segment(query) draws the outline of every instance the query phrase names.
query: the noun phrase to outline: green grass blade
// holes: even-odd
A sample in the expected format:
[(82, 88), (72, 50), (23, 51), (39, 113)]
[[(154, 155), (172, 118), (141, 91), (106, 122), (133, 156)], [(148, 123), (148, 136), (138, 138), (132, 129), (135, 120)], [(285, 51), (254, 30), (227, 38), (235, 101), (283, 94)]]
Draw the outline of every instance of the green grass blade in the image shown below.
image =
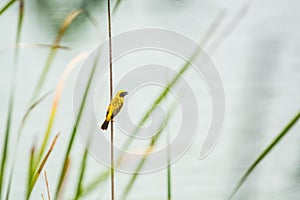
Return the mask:
[[(85, 104), (88, 93), (92, 82), (97, 65), (99, 56), (97, 56), (94, 64), (90, 74), (89, 73), (89, 78), (85, 89), (84, 94), (82, 98), (79, 111), (76, 117), (76, 120), (74, 125), (72, 129), (71, 137), (70, 137), (66, 153), (65, 152), (64, 160), (63, 169), (66, 168), (68, 158), (72, 148), (78, 125), (80, 124), (82, 114), (85, 107)], [(61, 171), (59, 181), (58, 183), (54, 194), (55, 194), (54, 199), (57, 199), (61, 189), (63, 181), (63, 171)]]
[[(17, 33), (16, 40), (16, 44), (18, 44), (20, 40), (21, 32), (23, 22), (24, 10), (24, 0), (19, 0), (19, 15), (18, 22)], [(18, 52), (17, 50), (16, 52)]]
[[(125, 188), (123, 193), (122, 194), (122, 199), (126, 199), (133, 186), (134, 182), (135, 182), (140, 171), (144, 165), (147, 159), (147, 157), (148, 153), (146, 151), (146, 155), (143, 158), (139, 163), (135, 170), (135, 171)], [(156, 140), (158, 139), (157, 136), (161, 134), (163, 130), (164, 129), (160, 129), (160, 130), (155, 137), (153, 137), (149, 146), (149, 149), (154, 146)]]
[(5, 174), (5, 170), (7, 158), (8, 151), (7, 146), (8, 148), (9, 134), (10, 136), (11, 121), (13, 108), (14, 92), (11, 92), (10, 97), (8, 113), (6, 125), (6, 129), (5, 133), (4, 142), (2, 153), (1, 165), (0, 172), (0, 198), (1, 198), (3, 187), (3, 181)]
[[(171, 157), (171, 149), (170, 145), (168, 145), (167, 150), (167, 196), (168, 200), (171, 200), (172, 199), (172, 195), (171, 184), (172, 184), (171, 179), (171, 163), (170, 165), (171, 159), (170, 161)], [(170, 144), (170, 135), (168, 131), (167, 132), (167, 143)]]
[(97, 185), (98, 187), (100, 183), (102, 183), (107, 180), (110, 174), (110, 170), (106, 170), (103, 172), (95, 178), (92, 182), (87, 185), (89, 186), (84, 187), (81, 192), (79, 197), (80, 197), (84, 196), (88, 194), (97, 188)]
[(67, 182), (67, 179), (70, 168), (71, 161), (70, 157), (67, 157), (66, 162), (66, 166), (65, 164), (62, 170), (62, 177), (61, 175), (62, 182), (61, 187), (57, 196), (58, 197), (54, 199), (64, 199), (63, 196), (64, 191), (66, 182)]
[(28, 165), (28, 169), (27, 184), (27, 188), (26, 192), (27, 190), (26, 199), (30, 198), (29, 197), (28, 195), (29, 193), (30, 187), (31, 177), (33, 176), (32, 165), (33, 167), (34, 158), (36, 147), (35, 143), (32, 148), (30, 153), (30, 157)]
[(77, 185), (75, 191), (76, 191), (75, 195), (76, 196), (72, 199), (77, 200), (79, 199), (82, 192), (82, 181), (84, 177), (86, 169), (87, 162), (88, 150), (89, 145), (90, 147), (91, 138), (92, 138), (90, 135), (87, 147), (84, 152), (81, 162), (80, 171), (78, 181), (76, 185)]
[(6, 2), (8, 3), (4, 5), (3, 8), (0, 9), (0, 15), (1, 15), (10, 7), (18, 0), (12, 0), (8, 2)]
[[(122, 194), (122, 199), (127, 199), (127, 197), (133, 186), (134, 182), (135, 182), (140, 171), (144, 165), (147, 159), (148, 154), (150, 153), (152, 149), (155, 145), (161, 135), (161, 134), (165, 129), (164, 127), (163, 129), (159, 129), (161, 130), (152, 138), (150, 144), (149, 142), (149, 147), (143, 158), (139, 163), (136, 168), (134, 173), (126, 186), (123, 193)], [(164, 120), (160, 126), (160, 127), (167, 126), (168, 123), (170, 118), (175, 110), (176, 102), (171, 105), (171, 106), (168, 110), (166, 118), (166, 120)]]
[(283, 137), (287, 135), (287, 134), (290, 130), (296, 123), (299, 120), (300, 116), (300, 111), (286, 126), (273, 140), (261, 153), (250, 166), (243, 175), (240, 179), (236, 186), (230, 195), (228, 199), (232, 199), (233, 197), (240, 188), (244, 183), (248, 177), (253, 171), (256, 167), (270, 152), (273, 148), (277, 146), (279, 142), (283, 139)]
[(121, 0), (117, 0), (113, 9), (112, 14), (115, 15), (121, 3)]

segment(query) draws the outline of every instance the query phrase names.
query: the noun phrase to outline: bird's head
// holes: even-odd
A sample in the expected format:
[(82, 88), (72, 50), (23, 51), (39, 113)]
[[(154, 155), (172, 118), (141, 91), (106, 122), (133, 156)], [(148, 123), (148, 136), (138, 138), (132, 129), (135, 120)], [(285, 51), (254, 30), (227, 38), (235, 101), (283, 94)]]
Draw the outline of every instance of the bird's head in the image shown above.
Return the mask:
[(124, 90), (120, 90), (119, 92), (118, 90), (117, 96), (122, 97), (126, 97), (124, 96), (128, 95), (128, 92)]

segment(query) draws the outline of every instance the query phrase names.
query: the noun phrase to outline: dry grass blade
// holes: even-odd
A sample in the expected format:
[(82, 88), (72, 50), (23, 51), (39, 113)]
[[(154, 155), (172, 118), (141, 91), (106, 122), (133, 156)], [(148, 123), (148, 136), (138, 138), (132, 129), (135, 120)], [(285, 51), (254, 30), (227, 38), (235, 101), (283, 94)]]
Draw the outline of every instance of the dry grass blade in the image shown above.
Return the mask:
[(51, 200), (50, 191), (48, 180), (47, 174), (45, 170), (44, 173), (44, 177), (47, 191), (48, 200)]
[(45, 165), (50, 155), (54, 148), (58, 138), (60, 134), (61, 133), (58, 133), (53, 140), (53, 141), (48, 151), (44, 157), (41, 163), (35, 173), (33, 177), (30, 182), (30, 185), (29, 190), (27, 195), (27, 199), (29, 198), (32, 191), (38, 178), (39, 177), (41, 172)]
[(55, 39), (54, 44), (55, 45), (59, 45), (59, 41), (60, 42), (62, 37), (67, 29), (73, 21), (78, 15), (82, 13), (82, 11), (83, 10), (79, 9), (77, 10), (76, 10), (70, 13), (66, 18), (61, 26), (59, 31)]
[(60, 79), (57, 85), (54, 93), (54, 97), (52, 105), (48, 122), (47, 127), (38, 157), (36, 163), (37, 164), (39, 163), (43, 154), (45, 150), (46, 145), (47, 145), (52, 128), (55, 118), (58, 105), (62, 92), (64, 86), (67, 79), (69, 75), (77, 64), (83, 60), (87, 55), (87, 53), (83, 52), (78, 55), (70, 61), (60, 78)]
[(45, 200), (44, 195), (42, 193), (41, 196), (42, 200)]
[(64, 46), (59, 45), (53, 46), (53, 44), (41, 44), (35, 43), (19, 42), (21, 43), (16, 43), (18, 44), (8, 46), (0, 50), (0, 54), (1, 54), (7, 51), (8, 50), (12, 49), (29, 48), (50, 48), (50, 49), (54, 48), (66, 50), (70, 50), (70, 47)]
[(250, 166), (243, 175), (240, 179), (238, 183), (230, 195), (228, 199), (232, 199), (233, 197), (243, 184), (246, 180), (248, 177), (256, 167), (270, 152), (282, 139), (298, 121), (300, 117), (300, 111), (286, 126), (277, 136), (261, 153)]
[[(35, 101), (34, 100), (40, 91), (44, 83), (49, 70), (56, 53), (57, 48), (52, 48), (50, 52), (49, 53), (45, 66), (39, 79), (32, 96), (31, 99), (31, 101)], [(82, 11), (83, 10), (75, 10), (68, 15), (64, 21), (55, 39), (52, 46), (55, 47), (60, 46), (59, 44), (61, 40), (62, 37), (66, 31), (69, 26), (72, 22)]]
[(32, 43), (28, 43), (23, 42), (16, 44), (17, 45), (10, 47), (13, 48), (34, 48), (38, 47), (39, 48), (48, 48), (53, 49), (53, 48), (57, 49), (70, 50), (70, 47), (64, 46), (57, 44), (46, 44)]

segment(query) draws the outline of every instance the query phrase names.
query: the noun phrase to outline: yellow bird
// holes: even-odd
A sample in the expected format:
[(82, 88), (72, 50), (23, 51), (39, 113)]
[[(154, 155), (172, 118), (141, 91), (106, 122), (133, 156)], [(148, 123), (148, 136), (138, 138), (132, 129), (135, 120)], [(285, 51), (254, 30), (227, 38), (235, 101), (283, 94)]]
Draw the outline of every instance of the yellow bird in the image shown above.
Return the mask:
[(101, 128), (103, 130), (107, 130), (109, 123), (120, 111), (123, 106), (124, 98), (129, 93), (124, 90), (120, 90), (113, 99), (109, 105), (107, 111), (105, 120), (102, 125)]

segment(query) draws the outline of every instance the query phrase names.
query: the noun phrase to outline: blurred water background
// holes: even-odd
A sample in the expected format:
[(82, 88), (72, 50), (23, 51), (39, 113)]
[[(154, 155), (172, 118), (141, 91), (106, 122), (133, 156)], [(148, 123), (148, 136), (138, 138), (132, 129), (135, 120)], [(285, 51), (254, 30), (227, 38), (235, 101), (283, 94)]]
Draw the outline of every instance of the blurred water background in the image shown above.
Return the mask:
[[(198, 136), (193, 145), (183, 157), (172, 165), (172, 185), (174, 199), (205, 199), (214, 200), (225, 199), (233, 188), (241, 175), (257, 155), (276, 135), (299, 109), (300, 95), (300, 59), (298, 55), (300, 51), (300, 14), (298, 10), (300, 2), (296, 0), (281, 1), (277, 0), (252, 1), (250, 11), (223, 44), (211, 55), (208, 47), (207, 50), (218, 69), (223, 80), (226, 96), (226, 118), (223, 134), (213, 152), (205, 160), (198, 160), (198, 155), (205, 133), (209, 125), (211, 115), (210, 98), (203, 83), (199, 84), (198, 80), (190, 70), (185, 76), (198, 94), (201, 123)], [(58, 51), (45, 86), (43, 93), (54, 87), (68, 62), (80, 52), (92, 50), (106, 38), (101, 37), (107, 26), (106, 5), (104, 1), (87, 1), (83, 3), (79, 1), (66, 2), (62, 1), (25, 1), (25, 14), (21, 42), (51, 44), (63, 20), (70, 11), (84, 4), (98, 23), (98, 29), (83, 16), (76, 20), (63, 38), (62, 44), (72, 49)], [(127, 0), (122, 2), (117, 14), (113, 21), (113, 34), (146, 27), (160, 27), (177, 31), (197, 41), (202, 37), (216, 15), (224, 8), (226, 13), (219, 30), (229, 22), (243, 5), (243, 1), (231, 0), (222, 1), (218, 0), (209, 1), (193, 0)], [(292, 200), (300, 198), (300, 134), (300, 126), (297, 125), (272, 153), (262, 162), (236, 195), (235, 199), (255, 199), (260, 200), (271, 199)], [(15, 133), (28, 103), (49, 51), (45, 48), (24, 48), (20, 50), (19, 69), (17, 76), (17, 89), (13, 119), (12, 138), (16, 137)], [(15, 42), (18, 12), (17, 4), (0, 17), (0, 63), (1, 67), (0, 80), (0, 133), (3, 138), (7, 110), (12, 68), (13, 49), (1, 50)], [(17, 169), (14, 175), (14, 185), (12, 199), (19, 199), (25, 188), (27, 162), (31, 145), (42, 137), (38, 134), (44, 133), (52, 99), (52, 96), (42, 103), (32, 114), (23, 134), (17, 161)], [(62, 159), (60, 155), (65, 151), (65, 144), (68, 139), (73, 120), (72, 100), (74, 87), (79, 68), (78, 66), (70, 77), (64, 90), (52, 136), (59, 131), (63, 131), (46, 167), (49, 178), (50, 189), (54, 190), (58, 174), (57, 164)], [(142, 199), (166, 199), (166, 171), (162, 170), (154, 173), (140, 175), (129, 198), (133, 200)], [(171, 64), (179, 67), (182, 61), (148, 53), (125, 58), (124, 63), (118, 61), (115, 67), (116, 79), (134, 64), (148, 62)], [(108, 181), (85, 199), (110, 199), (110, 185)], [(90, 157), (86, 182), (106, 168)], [(75, 159), (85, 150), (77, 136), (71, 160), (71, 167), (79, 166), (79, 159)], [(116, 172), (116, 194), (120, 195), (130, 175)], [(40, 178), (31, 199), (40, 199), (41, 192), (45, 192), (44, 179)], [(145, 98), (148, 92), (142, 91), (137, 92), (135, 102), (151, 102), (151, 98)], [(70, 184), (77, 176), (77, 170), (69, 174)], [(131, 114), (137, 120), (142, 112), (143, 105), (137, 105), (141, 108), (140, 112)], [(72, 196), (74, 188), (69, 186), (66, 197)], [(162, 88), (150, 88), (154, 95)], [(11, 141), (10, 150), (15, 149), (15, 143)], [(106, 106), (107, 102), (100, 102), (99, 106)], [(4, 1), (0, 1), (0, 5), (4, 5)], [(129, 104), (129, 109), (135, 105)]]

